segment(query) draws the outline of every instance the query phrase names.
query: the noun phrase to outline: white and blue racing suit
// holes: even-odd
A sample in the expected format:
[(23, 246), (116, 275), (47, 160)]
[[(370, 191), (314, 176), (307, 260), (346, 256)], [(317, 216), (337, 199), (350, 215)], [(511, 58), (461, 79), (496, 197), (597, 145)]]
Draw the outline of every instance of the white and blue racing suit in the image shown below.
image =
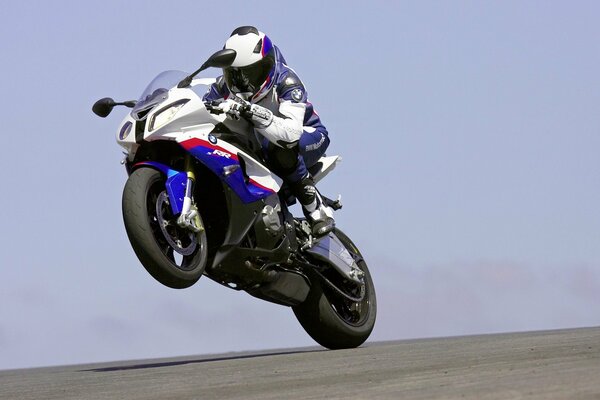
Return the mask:
[[(275, 56), (276, 62), (273, 74), (268, 78), (273, 80), (273, 86), (266, 94), (262, 94), (257, 101), (250, 100), (250, 102), (269, 109), (273, 114), (273, 122), (266, 128), (255, 127), (255, 131), (259, 134), (264, 154), (270, 168), (290, 185), (296, 184), (309, 175), (307, 169), (314, 165), (324, 154), (330, 142), (327, 130), (316, 113), (313, 106), (308, 100), (308, 95), (303, 84), (295, 72), (288, 67), (279, 49), (275, 46)], [(230, 97), (230, 92), (221, 75), (203, 98), (207, 101), (222, 100)]]

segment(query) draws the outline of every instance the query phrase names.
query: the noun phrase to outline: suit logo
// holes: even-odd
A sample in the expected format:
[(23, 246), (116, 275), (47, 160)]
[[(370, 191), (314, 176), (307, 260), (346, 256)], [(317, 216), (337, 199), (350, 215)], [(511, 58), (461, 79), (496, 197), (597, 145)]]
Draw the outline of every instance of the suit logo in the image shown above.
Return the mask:
[(291, 93), (292, 98), (297, 102), (300, 102), (302, 99), (303, 95), (303, 91), (301, 89), (295, 88)]

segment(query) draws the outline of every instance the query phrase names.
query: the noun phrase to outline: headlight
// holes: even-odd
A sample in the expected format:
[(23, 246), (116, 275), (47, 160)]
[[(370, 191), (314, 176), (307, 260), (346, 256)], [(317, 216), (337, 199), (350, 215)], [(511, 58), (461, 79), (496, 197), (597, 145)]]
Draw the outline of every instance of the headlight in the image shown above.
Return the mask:
[(172, 120), (180, 109), (190, 100), (188, 99), (183, 99), (171, 104), (154, 114), (151, 120), (149, 127), (149, 132), (159, 128), (163, 126)]
[(122, 127), (119, 133), (119, 140), (125, 140), (128, 136), (131, 131), (132, 127), (132, 123), (129, 121), (127, 121)]

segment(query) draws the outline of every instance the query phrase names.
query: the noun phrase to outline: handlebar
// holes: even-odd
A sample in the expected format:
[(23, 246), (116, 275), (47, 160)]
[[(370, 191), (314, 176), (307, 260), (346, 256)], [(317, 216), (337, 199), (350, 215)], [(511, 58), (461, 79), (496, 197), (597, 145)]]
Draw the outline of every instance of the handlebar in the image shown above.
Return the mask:
[[(213, 100), (211, 101), (205, 101), (204, 104), (206, 108), (210, 113), (217, 114), (221, 114), (225, 112), (218, 106), (224, 101), (220, 100)], [(248, 119), (252, 118), (252, 114), (250, 111), (250, 106), (246, 103), (241, 102), (242, 106), (237, 109), (237, 117), (241, 116)]]
[(220, 102), (215, 100), (211, 100), (213, 101), (205, 101), (204, 104), (206, 108), (209, 112), (210, 113), (218, 115), (223, 113), (225, 112), (216, 106), (218, 106)]

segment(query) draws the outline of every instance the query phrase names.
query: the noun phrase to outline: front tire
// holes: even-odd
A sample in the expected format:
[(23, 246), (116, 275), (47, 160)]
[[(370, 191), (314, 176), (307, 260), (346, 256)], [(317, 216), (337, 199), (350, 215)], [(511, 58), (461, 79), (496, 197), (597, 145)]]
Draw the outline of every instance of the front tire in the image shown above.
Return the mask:
[(146, 270), (158, 281), (166, 286), (179, 289), (191, 286), (201, 277), (205, 269), (207, 255), (206, 232), (194, 233), (178, 226), (176, 221), (177, 217), (173, 215), (165, 189), (165, 178), (160, 172), (151, 168), (139, 168), (130, 175), (124, 189), (122, 203), (124, 223), (128, 237), (136, 255)]
[(358, 347), (367, 340), (374, 327), (377, 309), (375, 290), (373, 282), (366, 263), (357, 248), (347, 236), (340, 231), (336, 229), (335, 234), (342, 242), (346, 248), (355, 258), (359, 267), (364, 273), (364, 297), (360, 302), (354, 302), (344, 297), (325, 283), (316, 273), (310, 274), (311, 288), (307, 299), (301, 304), (293, 308), (296, 317), (307, 333), (318, 343), (324, 347), (331, 349), (341, 349)]

